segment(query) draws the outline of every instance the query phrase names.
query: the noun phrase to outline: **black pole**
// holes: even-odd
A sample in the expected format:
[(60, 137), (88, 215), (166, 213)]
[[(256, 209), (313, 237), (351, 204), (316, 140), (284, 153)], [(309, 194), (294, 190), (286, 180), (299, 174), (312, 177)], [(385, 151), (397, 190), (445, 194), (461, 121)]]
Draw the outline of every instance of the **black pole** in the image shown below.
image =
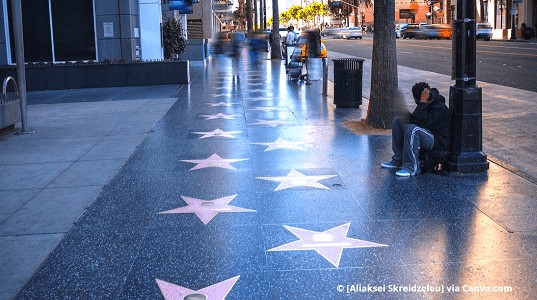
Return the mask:
[(511, 24), (511, 40), (516, 40), (516, 32), (517, 26), (516, 15), (518, 12), (518, 5), (517, 3), (516, 5), (514, 0), (512, 2), (510, 14), (511, 14), (512, 21)]
[(266, 10), (266, 0), (262, 0), (262, 4), (263, 8), (262, 7), (263, 19), (263, 29), (266, 30), (267, 28)]
[(453, 24), (454, 28), (453, 33), (453, 62), (455, 66), (455, 85), (450, 88), (449, 101), (452, 121), (450, 147), (450, 153), (445, 167), (453, 172), (470, 173), (485, 172), (488, 168), (487, 156), (482, 150), (482, 89), (476, 85), (476, 17), (475, 13), (476, 5), (476, 0), (457, 0), (457, 17)]
[(17, 84), (20, 103), (22, 133), (28, 133), (32, 132), (28, 129), (27, 106), (27, 96), (26, 87), (25, 66), (24, 53), (23, 30), (22, 7), (21, 0), (11, 0), (13, 21), (14, 40), (15, 48), (17, 71)]
[(255, 32), (258, 28), (258, 23), (259, 25), (258, 18), (258, 14), (259, 16), (258, 9), (258, 0), (254, 0), (254, 10), (253, 8), (254, 14), (254, 24), (253, 29)]

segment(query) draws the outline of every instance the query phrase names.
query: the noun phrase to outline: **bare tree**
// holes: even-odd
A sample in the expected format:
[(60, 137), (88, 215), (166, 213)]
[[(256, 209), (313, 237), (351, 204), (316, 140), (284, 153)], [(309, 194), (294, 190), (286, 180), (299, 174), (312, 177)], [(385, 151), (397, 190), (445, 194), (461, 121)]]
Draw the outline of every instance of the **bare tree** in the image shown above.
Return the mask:
[(371, 79), (371, 91), (369, 104), (366, 121), (369, 125), (375, 128), (391, 128), (391, 123), (395, 113), (394, 97), (398, 86), (396, 49), (396, 44), (394, 31), (395, 25), (395, 2), (392, 0), (374, 0), (374, 30)]

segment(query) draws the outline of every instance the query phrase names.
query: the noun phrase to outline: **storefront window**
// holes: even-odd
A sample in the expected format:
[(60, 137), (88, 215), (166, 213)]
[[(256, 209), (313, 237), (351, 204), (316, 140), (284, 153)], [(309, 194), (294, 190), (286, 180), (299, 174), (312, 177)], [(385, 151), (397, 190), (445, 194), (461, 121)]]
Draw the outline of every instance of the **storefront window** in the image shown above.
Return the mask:
[[(25, 61), (29, 62), (54, 61), (96, 60), (96, 56), (94, 27), (93, 0), (22, 0), (23, 22)], [(14, 49), (11, 7), (11, 1), (7, 1), (10, 27), (11, 58), (15, 62), (15, 53)]]

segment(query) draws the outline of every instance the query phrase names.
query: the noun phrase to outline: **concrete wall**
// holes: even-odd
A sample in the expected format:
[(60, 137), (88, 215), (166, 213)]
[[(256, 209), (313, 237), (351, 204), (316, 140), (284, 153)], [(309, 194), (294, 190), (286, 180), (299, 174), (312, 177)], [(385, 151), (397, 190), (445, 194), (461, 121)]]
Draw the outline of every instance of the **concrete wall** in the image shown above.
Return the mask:
[(107, 59), (125, 58), (130, 59), (135, 59), (140, 46), (139, 29), (139, 5), (138, 0), (94, 0), (95, 6), (95, 21), (97, 40), (97, 59), (100, 61)]

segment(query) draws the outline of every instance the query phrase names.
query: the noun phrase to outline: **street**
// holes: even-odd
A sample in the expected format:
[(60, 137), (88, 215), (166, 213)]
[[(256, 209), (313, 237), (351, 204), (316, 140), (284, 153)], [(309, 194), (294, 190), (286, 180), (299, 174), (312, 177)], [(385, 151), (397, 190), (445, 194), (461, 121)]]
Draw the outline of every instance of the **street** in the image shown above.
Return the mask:
[[(487, 41), (477, 40), (477, 80), (489, 83), (537, 92), (534, 76), (537, 69), (537, 44), (533, 43), (502, 41)], [(429, 40), (407, 39), (397, 39), (397, 53), (398, 65), (447, 75), (451, 75), (451, 40)], [(367, 33), (362, 40), (348, 40), (327, 38), (325, 44), (329, 52), (333, 51), (364, 58), (371, 59), (373, 46), (373, 35)]]

